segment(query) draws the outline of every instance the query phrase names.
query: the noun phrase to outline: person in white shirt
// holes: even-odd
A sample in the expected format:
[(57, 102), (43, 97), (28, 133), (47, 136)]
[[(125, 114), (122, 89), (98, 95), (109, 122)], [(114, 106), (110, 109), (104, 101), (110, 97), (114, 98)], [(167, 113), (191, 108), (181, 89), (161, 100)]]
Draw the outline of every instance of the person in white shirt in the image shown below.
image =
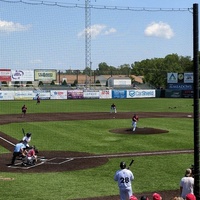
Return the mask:
[(185, 176), (181, 179), (180, 184), (180, 196), (185, 199), (187, 194), (193, 194), (194, 180), (192, 173), (192, 171), (189, 167), (187, 170), (186, 168)]
[(121, 162), (120, 164), (120, 168), (122, 168), (116, 172), (114, 178), (114, 180), (118, 182), (118, 184), (120, 195), (120, 200), (129, 200), (130, 198), (133, 194), (132, 190), (132, 186), (131, 182), (134, 180), (134, 176), (132, 172), (128, 169), (126, 168), (126, 164), (125, 162)]

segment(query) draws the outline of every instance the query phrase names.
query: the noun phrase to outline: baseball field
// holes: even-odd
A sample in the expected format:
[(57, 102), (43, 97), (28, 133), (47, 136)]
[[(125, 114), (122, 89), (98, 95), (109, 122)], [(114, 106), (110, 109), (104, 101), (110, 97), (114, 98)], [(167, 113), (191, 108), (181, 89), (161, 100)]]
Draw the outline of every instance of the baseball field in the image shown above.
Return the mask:
[[(11, 200), (15, 199), (60, 200), (74, 199), (75, 200), (99, 200), (119, 200), (118, 184), (113, 180), (115, 171), (119, 169), (119, 163), (124, 160), (128, 165), (133, 158), (135, 163), (130, 167), (135, 177), (132, 185), (135, 195), (139, 198), (143, 193), (151, 196), (153, 192), (160, 192), (163, 196), (163, 200), (169, 200), (174, 196), (179, 194), (179, 182), (184, 174), (186, 168), (190, 167), (193, 163), (193, 99), (111, 99), (99, 100), (41, 100), (41, 104), (36, 104), (36, 101), (1, 101), (0, 120), (0, 199), (4, 199)], [(14, 166), (9, 166), (12, 156), (12, 152), (15, 144), (23, 138), (22, 128), (27, 132), (32, 132), (31, 145), (35, 145), (39, 149), (38, 162), (35, 166), (27, 167), (22, 167), (19, 159)], [(135, 132), (131, 132), (131, 118), (135, 112), (139, 117), (138, 127)], [(117, 114), (110, 113), (110, 104), (115, 103), (117, 107)], [(24, 118), (21, 114), (21, 108), (25, 103), (27, 107), (27, 113)]]

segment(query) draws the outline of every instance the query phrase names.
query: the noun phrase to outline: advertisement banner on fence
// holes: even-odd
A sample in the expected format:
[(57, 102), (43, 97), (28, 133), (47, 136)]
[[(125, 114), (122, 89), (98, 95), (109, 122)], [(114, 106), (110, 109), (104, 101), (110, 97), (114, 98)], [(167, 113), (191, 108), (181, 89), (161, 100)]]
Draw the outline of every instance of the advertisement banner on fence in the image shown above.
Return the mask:
[(67, 90), (51, 90), (50, 93), (50, 99), (67, 99)]
[(193, 84), (187, 83), (189, 84), (181, 83), (183, 84), (180, 83), (178, 84), (167, 84), (167, 89), (180, 90), (193, 90)]
[(156, 94), (155, 90), (127, 90), (127, 98), (151, 98), (156, 96)]
[(100, 90), (99, 93), (99, 98), (102, 99), (111, 99), (112, 97), (112, 91), (110, 90)]
[(86, 98), (95, 99), (99, 99), (99, 90), (98, 92), (96, 91), (97, 92), (91, 91), (86, 91), (88, 92), (83, 92), (83, 97)]
[(0, 91), (0, 100), (14, 100), (14, 91)]
[(50, 90), (34, 90), (33, 93), (33, 99), (36, 100), (39, 95), (40, 100), (41, 99), (50, 99)]
[(34, 71), (32, 70), (11, 70), (12, 75), (11, 76), (11, 81), (34, 81)]
[(68, 90), (67, 93), (67, 98), (70, 99), (83, 99), (83, 91), (81, 90)]
[(34, 69), (34, 77), (35, 81), (53, 81), (57, 79), (57, 70), (51, 69), (42, 69), (44, 70), (40, 69), (36, 69), (35, 71)]
[(112, 90), (112, 98), (126, 98), (127, 94), (126, 95), (127, 91), (125, 90)]
[(7, 81), (11, 81), (11, 70), (9, 69), (0, 69), (0, 82)]
[(33, 91), (14, 91), (14, 99), (17, 100), (32, 100), (33, 98)]

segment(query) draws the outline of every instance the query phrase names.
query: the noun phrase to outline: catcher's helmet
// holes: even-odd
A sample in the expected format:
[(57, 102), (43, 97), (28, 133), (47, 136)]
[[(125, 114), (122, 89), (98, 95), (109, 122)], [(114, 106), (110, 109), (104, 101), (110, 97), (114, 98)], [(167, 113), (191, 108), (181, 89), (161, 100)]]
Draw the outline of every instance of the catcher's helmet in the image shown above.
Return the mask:
[(120, 164), (120, 168), (123, 169), (127, 168), (126, 167), (126, 164), (123, 160)]
[(31, 133), (27, 133), (26, 136), (29, 137), (31, 136)]

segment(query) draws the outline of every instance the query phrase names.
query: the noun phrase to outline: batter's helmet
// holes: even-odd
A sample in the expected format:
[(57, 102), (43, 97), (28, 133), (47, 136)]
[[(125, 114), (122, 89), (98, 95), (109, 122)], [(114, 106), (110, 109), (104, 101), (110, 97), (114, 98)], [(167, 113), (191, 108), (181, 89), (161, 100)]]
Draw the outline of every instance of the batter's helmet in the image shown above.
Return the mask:
[(30, 131), (29, 133), (26, 134), (27, 137), (30, 137), (31, 135)]
[(123, 160), (120, 164), (120, 168), (123, 169), (127, 168), (126, 167), (126, 164)]

